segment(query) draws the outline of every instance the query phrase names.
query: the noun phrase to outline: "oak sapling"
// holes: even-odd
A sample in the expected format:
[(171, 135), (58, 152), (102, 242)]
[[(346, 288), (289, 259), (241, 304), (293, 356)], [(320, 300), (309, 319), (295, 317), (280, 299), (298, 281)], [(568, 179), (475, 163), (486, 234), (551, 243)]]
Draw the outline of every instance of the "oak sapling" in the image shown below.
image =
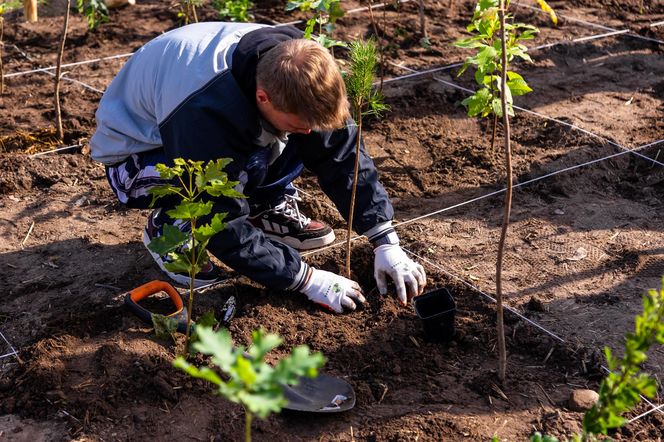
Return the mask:
[(377, 48), (373, 40), (355, 41), (350, 44), (350, 72), (346, 73), (344, 78), (354, 118), (357, 125), (356, 147), (353, 182), (348, 219), (346, 255), (346, 276), (350, 278), (351, 245), (352, 227), (359, 169), (359, 161), (361, 153), (362, 133), (362, 126), (363, 116), (372, 115), (381, 116), (388, 108), (383, 102), (382, 92), (372, 88), (378, 59)]
[[(298, 9), (303, 12), (313, 11), (314, 15), (307, 20), (303, 38), (315, 40), (324, 47), (330, 49), (336, 46), (346, 47), (345, 43), (335, 39), (331, 36), (334, 30), (336, 21), (344, 15), (344, 12), (340, 5), (340, 0), (289, 0), (285, 8), (286, 12)], [(318, 26), (316, 37), (314, 32)]]
[[(657, 392), (657, 379), (642, 371), (642, 367), (647, 359), (647, 353), (654, 344), (664, 345), (664, 276), (660, 290), (651, 289), (644, 297), (642, 313), (635, 317), (635, 333), (627, 333), (625, 337), (624, 353), (622, 358), (615, 357), (609, 348), (605, 347), (604, 351), (610, 373), (600, 383), (598, 402), (584, 414), (582, 434), (573, 434), (569, 440), (573, 442), (592, 442), (600, 440), (599, 435), (607, 435), (609, 430), (621, 427), (629, 422), (622, 415), (635, 408), (640, 402), (642, 397), (653, 398)], [(530, 438), (530, 442), (559, 442), (556, 438), (536, 433)]]
[(200, 340), (192, 345), (196, 350), (211, 357), (211, 362), (225, 375), (226, 381), (214, 370), (208, 367), (199, 368), (190, 364), (182, 357), (176, 358), (173, 365), (193, 377), (205, 380), (217, 386), (217, 393), (231, 401), (242, 405), (245, 411), (245, 441), (251, 441), (251, 426), (254, 415), (264, 419), (274, 412), (278, 413), (287, 403), (283, 393), (283, 385), (296, 385), (300, 377), (304, 376), (312, 378), (316, 377), (325, 360), (321, 352), (311, 353), (306, 345), (296, 346), (287, 357), (282, 359), (273, 367), (264, 361), (268, 352), (281, 345), (282, 339), (274, 334), (267, 334), (261, 330), (253, 330), (252, 335), (252, 344), (246, 352), (242, 346), (234, 347), (229, 332), (224, 328), (215, 333), (209, 327), (196, 327)]
[(651, 346), (655, 344), (664, 345), (664, 277), (661, 289), (657, 290), (652, 289), (643, 298), (643, 312), (635, 318), (635, 332), (626, 334), (623, 358), (614, 357), (609, 347), (605, 347), (605, 355), (610, 372), (600, 385), (598, 402), (585, 414), (583, 421), (583, 436), (602, 434), (606, 435), (608, 430), (623, 426), (627, 421), (622, 415), (626, 412), (633, 409), (641, 400), (641, 395), (652, 399), (657, 391), (657, 382), (655, 378), (643, 372), (641, 367), (647, 358), (647, 353)]
[(100, 24), (108, 22), (109, 18), (109, 12), (105, 2), (102, 0), (76, 0), (77, 10), (80, 14), (85, 15), (88, 26), (88, 30), (95, 31)]
[(148, 245), (149, 249), (161, 256), (167, 256), (169, 261), (164, 264), (167, 270), (177, 273), (187, 273), (190, 279), (185, 348), (187, 354), (191, 327), (191, 316), (193, 304), (195, 275), (200, 272), (209, 259), (206, 248), (211, 238), (225, 228), (224, 219), (227, 213), (215, 213), (207, 224), (199, 225), (199, 219), (212, 214), (213, 202), (209, 200), (202, 201), (202, 197), (206, 194), (214, 198), (220, 197), (245, 198), (242, 194), (233, 189), (239, 182), (229, 180), (227, 173), (222, 170), (232, 161), (228, 159), (220, 159), (208, 162), (204, 167), (203, 162), (175, 158), (173, 168), (159, 163), (156, 168), (162, 178), (170, 183), (149, 189), (153, 197), (152, 206), (161, 197), (174, 195), (182, 199), (175, 208), (165, 212), (171, 219), (187, 222), (191, 231), (183, 231), (170, 224), (164, 224), (161, 236), (154, 238)]
[[(527, 61), (532, 61), (522, 41), (532, 39), (539, 30), (531, 25), (520, 23), (512, 23), (512, 16), (508, 14), (509, 0), (478, 0), (471, 22), (467, 27), (467, 31), (473, 33), (472, 37), (455, 42), (456, 46), (476, 50), (475, 54), (466, 59), (458, 75), (462, 74), (471, 65), (476, 67), (474, 78), (480, 89), (461, 103), (467, 107), (468, 115), (483, 117), (494, 115), (491, 145), (493, 150), (498, 117), (503, 119), (506, 172), (507, 182), (504, 205), (503, 220), (496, 264), (497, 334), (499, 358), (498, 377), (501, 382), (505, 380), (506, 368), (506, 355), (503, 312), (502, 269), (504, 250), (511, 209), (513, 183), (511, 153), (509, 116), (513, 116), (513, 96), (526, 94), (532, 90), (521, 75), (509, 70), (509, 63), (516, 58)], [(542, 0), (537, 0), (541, 8), (550, 14), (552, 20), (556, 21), (555, 12)]]
[(233, 22), (248, 22), (254, 19), (253, 15), (250, 11), (254, 7), (254, 3), (249, 0), (213, 0), (212, 5), (218, 12), (220, 18), (224, 19), (228, 18)]

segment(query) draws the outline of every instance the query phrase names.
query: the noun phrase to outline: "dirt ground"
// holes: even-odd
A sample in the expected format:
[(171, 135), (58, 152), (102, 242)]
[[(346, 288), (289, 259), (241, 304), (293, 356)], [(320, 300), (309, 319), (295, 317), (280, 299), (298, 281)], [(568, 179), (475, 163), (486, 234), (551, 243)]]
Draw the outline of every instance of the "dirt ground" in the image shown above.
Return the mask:
[[(460, 87), (473, 87), (471, 75), (456, 78), (456, 68), (386, 83), (383, 89), (391, 109), (385, 120), (368, 122), (365, 139), (395, 206), (401, 244), (426, 266), (430, 288), (449, 287), (457, 303), (455, 338), (446, 344), (428, 342), (412, 308), (401, 308), (391, 296), (379, 296), (372, 275), (372, 251), (364, 239), (354, 242), (353, 271), (370, 301), (366, 307), (345, 316), (322, 312), (301, 295), (270, 290), (232, 273), (227, 283), (197, 295), (194, 316), (211, 309), (218, 312), (229, 297), (236, 296), (239, 309), (229, 328), (236, 342), (247, 343), (252, 329), (262, 326), (284, 338), (285, 344), (270, 357), (275, 361), (291, 347), (304, 343), (326, 355), (325, 373), (345, 378), (356, 390), (357, 406), (345, 414), (320, 416), (287, 412), (254, 423), (254, 440), (474, 440), (525, 440), (536, 430), (563, 437), (579, 430), (582, 414), (568, 409), (567, 399), (572, 389), (597, 387), (603, 373), (600, 349), (606, 344), (618, 351), (647, 290), (660, 286), (664, 268), (664, 154), (664, 69), (664, 26), (650, 26), (664, 19), (664, 4), (656, 0), (577, 0), (549, 2), (563, 17), (557, 27), (523, 0), (514, 7), (517, 18), (541, 27), (541, 34), (529, 46), (563, 43), (531, 50), (534, 63), (518, 67), (536, 92), (518, 99), (512, 132), (516, 187), (504, 274), (506, 304), (522, 317), (507, 313), (508, 379), (503, 386), (496, 381), (495, 314), (490, 298), (495, 294), (495, 258), (502, 217), (504, 170), (501, 146), (490, 149), (490, 124), (467, 118), (460, 102), (466, 95)], [(88, 158), (86, 142), (95, 129), (94, 112), (101, 94), (127, 57), (65, 67), (66, 77), (86, 83), (64, 82), (62, 92), (66, 145), (82, 145), (56, 154), (30, 156), (57, 146), (54, 140), (53, 77), (45, 73), (11, 74), (53, 65), (62, 22), (62, 1), (51, 1), (36, 24), (23, 23), (20, 12), (6, 15), (3, 55), (6, 91), (0, 98), (0, 330), (20, 356), (0, 358), (0, 440), (240, 440), (244, 422), (241, 407), (213, 395), (210, 386), (191, 380), (170, 366), (177, 347), (160, 340), (123, 307), (123, 292), (162, 276), (140, 241), (147, 211), (127, 210), (117, 203), (106, 184), (103, 167)], [(455, 64), (469, 54), (449, 44), (462, 36), (474, 5), (466, 0), (425, 1), (430, 47), (422, 47), (416, 2), (376, 10), (376, 29), (365, 10), (340, 19), (335, 36), (344, 40), (378, 34), (386, 49), (386, 78)], [(161, 33), (180, 25), (171, 2), (139, 0), (137, 5), (112, 11), (110, 22), (89, 33), (80, 16), (74, 14), (63, 62), (68, 63), (130, 53)], [(341, 244), (345, 224), (317, 187), (315, 177), (306, 174), (296, 182), (305, 196), (302, 210), (333, 225)], [(615, 440), (662, 441), (663, 413), (654, 412), (611, 435)], [(281, 2), (257, 2), (256, 21), (267, 23), (291, 21), (303, 16), (284, 12)], [(338, 272), (345, 260), (341, 246), (303, 256), (309, 264)], [(645, 368), (659, 377), (664, 370), (664, 350), (653, 350)], [(625, 29), (632, 32), (576, 42), (572, 40)], [(215, 12), (204, 8), (201, 18), (214, 21)], [(0, 356), (12, 350), (0, 340)], [(360, 6), (348, 1), (346, 11)]]

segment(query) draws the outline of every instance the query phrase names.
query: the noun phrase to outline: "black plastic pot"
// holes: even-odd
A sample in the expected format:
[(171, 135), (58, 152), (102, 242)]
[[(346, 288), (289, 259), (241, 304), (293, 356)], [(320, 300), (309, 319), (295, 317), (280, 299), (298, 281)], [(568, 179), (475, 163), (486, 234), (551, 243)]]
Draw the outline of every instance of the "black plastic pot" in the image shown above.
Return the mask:
[(414, 298), (413, 301), (416, 313), (421, 320), (428, 340), (438, 342), (442, 342), (451, 340), (455, 333), (454, 322), (456, 307), (455, 302), (449, 291), (445, 288), (439, 288)]

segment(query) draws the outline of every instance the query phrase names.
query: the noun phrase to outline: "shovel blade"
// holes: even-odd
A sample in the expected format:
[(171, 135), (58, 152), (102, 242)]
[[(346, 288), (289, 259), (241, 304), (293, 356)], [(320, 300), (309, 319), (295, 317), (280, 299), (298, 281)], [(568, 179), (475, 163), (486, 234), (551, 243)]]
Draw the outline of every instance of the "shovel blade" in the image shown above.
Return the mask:
[(297, 385), (292, 386), (284, 385), (284, 394), (289, 403), (284, 408), (289, 410), (319, 413), (336, 413), (346, 411), (353, 408), (356, 400), (354, 391), (351, 385), (342, 379), (327, 375), (321, 374), (314, 378), (310, 378), (302, 377)]

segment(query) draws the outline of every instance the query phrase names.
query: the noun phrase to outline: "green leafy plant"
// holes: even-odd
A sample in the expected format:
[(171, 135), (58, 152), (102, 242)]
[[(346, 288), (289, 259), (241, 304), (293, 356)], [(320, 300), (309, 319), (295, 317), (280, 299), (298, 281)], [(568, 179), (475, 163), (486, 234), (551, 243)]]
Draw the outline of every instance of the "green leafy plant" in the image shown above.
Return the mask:
[(353, 183), (348, 220), (346, 254), (346, 275), (350, 278), (352, 224), (353, 220), (358, 177), (363, 117), (369, 115), (381, 116), (388, 108), (383, 102), (382, 92), (373, 88), (373, 84), (378, 58), (377, 46), (373, 40), (355, 41), (350, 44), (350, 72), (346, 74), (344, 78), (354, 117), (357, 124), (356, 149)]
[(655, 344), (664, 345), (664, 277), (662, 283), (662, 288), (658, 290), (650, 290), (643, 298), (643, 312), (635, 318), (635, 331), (626, 335), (623, 358), (614, 357), (609, 347), (605, 347), (605, 355), (610, 372), (600, 385), (598, 402), (585, 414), (583, 421), (584, 436), (590, 434), (601, 434), (606, 435), (608, 430), (622, 426), (628, 421), (621, 415), (637, 406), (641, 400), (641, 395), (652, 399), (657, 391), (657, 382), (653, 377), (641, 371), (641, 367), (647, 358), (647, 353), (651, 346)]
[(196, 8), (202, 6), (205, 0), (181, 0), (178, 4), (179, 10), (177, 16), (183, 19), (185, 25), (194, 22), (198, 22), (198, 20)]
[(251, 441), (251, 426), (254, 415), (264, 419), (274, 412), (278, 413), (287, 403), (283, 393), (283, 385), (295, 385), (301, 376), (315, 377), (325, 361), (321, 352), (311, 353), (306, 345), (295, 347), (288, 356), (282, 359), (273, 367), (264, 362), (266, 354), (281, 344), (283, 339), (274, 334), (267, 334), (261, 330), (252, 331), (252, 344), (246, 352), (242, 346), (234, 347), (228, 330), (222, 329), (216, 333), (206, 327), (196, 327), (201, 341), (193, 344), (193, 348), (206, 355), (210, 355), (212, 364), (220, 370), (228, 380), (226, 381), (214, 369), (207, 367), (199, 368), (186, 362), (183, 357), (177, 357), (173, 364), (193, 377), (205, 380), (217, 386), (217, 393), (231, 401), (242, 405), (245, 411), (245, 441)]
[(20, 7), (22, 3), (20, 0), (10, 1), (0, 2), (0, 94), (4, 94), (4, 68), (2, 60), (2, 50), (4, 47), (3, 36), (4, 38), (4, 14), (5, 14)]
[(532, 442), (559, 442), (559, 440), (555, 437), (547, 435), (542, 435), (541, 433), (537, 432), (530, 437), (529, 441)]
[(102, 23), (108, 22), (109, 18), (109, 12), (104, 0), (76, 0), (77, 11), (85, 16), (90, 30), (94, 30)]
[[(456, 46), (475, 50), (475, 54), (466, 59), (458, 75), (463, 74), (470, 65), (475, 66), (475, 80), (479, 87), (477, 91), (462, 102), (471, 117), (494, 115), (491, 147), (493, 151), (498, 118), (502, 117), (504, 130), (504, 142), (507, 182), (504, 206), (503, 220), (496, 264), (497, 335), (498, 339), (499, 364), (498, 377), (501, 382), (505, 380), (506, 370), (506, 355), (503, 312), (502, 269), (504, 250), (511, 210), (513, 183), (511, 153), (509, 116), (513, 115), (513, 96), (527, 93), (532, 91), (521, 75), (509, 70), (509, 63), (516, 59), (531, 61), (527, 48), (521, 41), (532, 39), (540, 31), (532, 25), (512, 22), (513, 17), (507, 13), (510, 0), (478, 0), (471, 22), (466, 29), (474, 36), (454, 42)], [(541, 7), (548, 6), (544, 0), (537, 0)], [(547, 12), (555, 19), (555, 14), (549, 7)]]
[(227, 18), (234, 22), (248, 22), (254, 19), (251, 11), (255, 4), (249, 0), (213, 0), (212, 5), (219, 12), (219, 17), (224, 19)]
[[(623, 358), (614, 357), (609, 347), (604, 347), (605, 355), (610, 371), (600, 385), (598, 402), (584, 414), (582, 434), (574, 434), (570, 440), (574, 442), (592, 442), (598, 440), (597, 435), (607, 435), (609, 430), (621, 427), (628, 422), (622, 415), (633, 409), (640, 403), (642, 396), (653, 398), (657, 391), (657, 380), (640, 369), (647, 358), (647, 352), (655, 344), (664, 345), (664, 278), (662, 278), (662, 287), (658, 290), (652, 289), (644, 296), (642, 313), (635, 317), (635, 332), (626, 334)], [(535, 433), (530, 439), (531, 442), (558, 442), (556, 438)]]
[[(340, 0), (289, 0), (285, 8), (286, 12), (298, 9), (303, 12), (309, 12), (313, 11), (314, 15), (307, 20), (304, 33), (304, 37), (308, 39), (313, 39), (326, 48), (331, 48), (335, 46), (347, 46), (344, 42), (336, 40), (331, 37), (334, 30), (336, 21), (344, 15), (344, 12), (340, 5)], [(317, 27), (318, 34), (315, 37), (313, 34)]]
[(194, 294), (194, 279), (209, 259), (206, 249), (210, 239), (225, 228), (224, 219), (227, 213), (215, 213), (208, 224), (199, 225), (200, 218), (211, 214), (213, 206), (212, 201), (200, 201), (205, 194), (215, 197), (245, 198), (242, 194), (233, 189), (239, 182), (229, 180), (227, 174), (222, 170), (232, 161), (228, 159), (220, 159), (208, 162), (204, 167), (203, 162), (175, 158), (173, 168), (162, 164), (157, 164), (156, 168), (162, 179), (168, 180), (169, 184), (149, 189), (153, 197), (152, 206), (160, 197), (176, 195), (181, 198), (181, 202), (174, 208), (165, 213), (173, 219), (188, 222), (190, 226), (190, 232), (184, 232), (170, 224), (164, 224), (162, 235), (152, 240), (148, 246), (154, 252), (162, 256), (167, 255), (170, 260), (164, 266), (170, 271), (178, 273), (187, 273), (190, 277), (187, 325), (186, 330), (185, 353), (187, 353), (191, 326), (191, 316)]

